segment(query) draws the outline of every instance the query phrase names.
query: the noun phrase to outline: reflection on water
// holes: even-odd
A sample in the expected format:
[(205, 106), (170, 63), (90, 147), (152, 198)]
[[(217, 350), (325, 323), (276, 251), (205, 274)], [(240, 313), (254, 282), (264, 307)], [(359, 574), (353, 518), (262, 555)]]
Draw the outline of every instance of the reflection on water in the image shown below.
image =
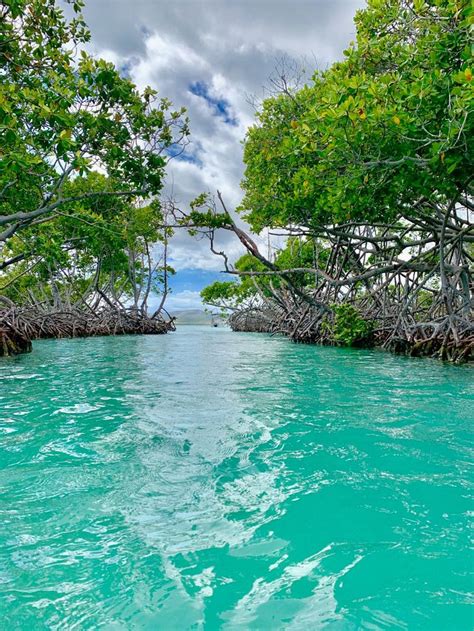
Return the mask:
[(287, 340), (206, 327), (184, 327), (173, 335), (38, 342), (33, 354), (0, 362), (0, 615), (9, 628), (56, 629), (106, 628), (115, 629), (470, 629), (471, 562), (468, 537), (472, 452), (470, 428), (473, 369), (371, 352), (291, 345)]

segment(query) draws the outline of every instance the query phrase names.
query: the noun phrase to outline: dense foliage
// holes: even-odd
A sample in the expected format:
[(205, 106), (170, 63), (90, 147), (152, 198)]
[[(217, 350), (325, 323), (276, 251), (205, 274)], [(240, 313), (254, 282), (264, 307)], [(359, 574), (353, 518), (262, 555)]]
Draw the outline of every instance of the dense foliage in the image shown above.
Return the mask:
[(253, 229), (259, 230), (266, 226), (308, 226), (335, 225), (349, 221), (376, 222), (436, 213), (436, 207), (449, 202), (464, 191), (473, 169), (473, 99), (470, 38), (470, 6), (468, 2), (449, 0), (370, 0), (367, 8), (356, 15), (357, 42), (345, 51), (346, 61), (334, 64), (328, 71), (314, 74), (313, 83), (289, 97), (286, 93), (265, 101), (256, 126), (250, 129), (245, 148), (246, 171), (244, 185), (246, 194), (241, 207)]
[[(46, 217), (51, 217), (68, 202), (81, 200), (96, 196), (125, 197), (130, 200), (135, 196), (145, 197), (158, 194), (161, 190), (168, 151), (174, 144), (182, 142), (188, 134), (187, 123), (182, 111), (172, 111), (170, 102), (166, 98), (158, 99), (155, 91), (148, 88), (142, 93), (110, 63), (90, 56), (79, 48), (90, 38), (80, 13), (82, 1), (70, 1), (76, 17), (69, 22), (53, 0), (2, 0), (0, 11), (0, 128), (2, 152), (0, 158), (0, 242), (6, 242), (15, 233)], [(78, 175), (84, 175), (98, 169), (115, 182), (112, 191), (93, 186), (83, 191), (68, 190), (67, 184)]]
[[(468, 0), (368, 0), (367, 7), (356, 14), (357, 39), (344, 53), (345, 59), (314, 75), (311, 83), (297, 90), (285, 89), (263, 102), (255, 124), (248, 132), (245, 145), (244, 199), (239, 209), (254, 231), (282, 229), (306, 242), (314, 252), (311, 264), (296, 265), (292, 260), (282, 267), (268, 260), (265, 278), (259, 271), (252, 280), (261, 287), (271, 277), (280, 279), (286, 290), (270, 301), (277, 313), (273, 330), (282, 330), (296, 339), (352, 344), (352, 334), (334, 334), (344, 314), (357, 313), (363, 322), (374, 323), (374, 338), (385, 345), (419, 347), (448, 356), (448, 347), (456, 347), (463, 356), (470, 355), (474, 339), (472, 322), (473, 158), (472, 9)], [(262, 264), (262, 257), (250, 250)]]
[[(142, 92), (111, 63), (90, 56), (82, 48), (90, 36), (81, 14), (82, 0), (66, 0), (73, 17), (69, 21), (54, 0), (1, 0), (0, 7), (0, 281), (1, 304), (11, 310), (11, 299), (19, 306), (30, 305), (36, 312), (65, 311), (97, 314), (97, 310), (140, 311), (145, 318), (149, 294), (158, 289), (166, 296), (168, 267), (166, 259), (166, 246), (170, 232), (163, 209), (157, 200), (162, 188), (167, 161), (183, 149), (189, 132), (184, 110), (173, 110), (171, 102), (148, 87)], [(13, 320), (9, 314), (5, 326)]]
[[(150, 293), (161, 292), (165, 274), (171, 270), (163, 259), (163, 246), (170, 230), (164, 227), (165, 217), (158, 201), (142, 206), (133, 205), (123, 199), (105, 196), (89, 197), (65, 204), (55, 221), (38, 225), (10, 238), (6, 250), (11, 260), (18, 260), (2, 276), (2, 294), (18, 304), (47, 302), (57, 308), (81, 302), (99, 292), (108, 295), (108, 300), (120, 304), (124, 300), (145, 311)], [(98, 173), (91, 173), (86, 176), (79, 176), (65, 186), (68, 196), (79, 197), (86, 191), (93, 189), (113, 193), (115, 186), (113, 181)]]

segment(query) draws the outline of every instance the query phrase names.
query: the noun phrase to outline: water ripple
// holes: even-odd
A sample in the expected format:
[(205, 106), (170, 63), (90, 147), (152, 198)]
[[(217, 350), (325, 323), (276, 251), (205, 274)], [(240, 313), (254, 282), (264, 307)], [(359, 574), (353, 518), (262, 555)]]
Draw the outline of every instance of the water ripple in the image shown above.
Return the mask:
[(0, 618), (7, 629), (246, 629), (410, 629), (471, 629), (472, 558), (469, 554), (469, 527), (472, 522), (472, 369), (391, 356), (375, 351), (360, 351), (293, 345), (283, 339), (201, 327), (184, 327), (173, 335), (37, 342), (32, 355), (0, 361)]

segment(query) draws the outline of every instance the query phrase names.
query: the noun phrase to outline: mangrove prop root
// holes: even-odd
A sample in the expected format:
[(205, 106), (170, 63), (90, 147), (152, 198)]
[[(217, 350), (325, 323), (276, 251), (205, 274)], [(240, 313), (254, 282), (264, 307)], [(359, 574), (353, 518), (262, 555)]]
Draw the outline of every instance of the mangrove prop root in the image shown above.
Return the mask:
[(8, 356), (31, 351), (31, 340), (49, 338), (66, 338), (134, 334), (163, 334), (175, 329), (173, 321), (165, 321), (161, 316), (151, 317), (141, 311), (110, 308), (102, 308), (96, 312), (86, 311), (75, 307), (65, 310), (49, 310), (45, 311), (31, 306), (21, 307), (10, 304), (6, 307), (0, 309), (0, 356)]
[(31, 352), (32, 348), (31, 340), (8, 328), (2, 327), (0, 330), (0, 356), (11, 356), (23, 353)]
[[(358, 347), (380, 347), (395, 353), (409, 355), (415, 357), (431, 357), (455, 363), (463, 363), (474, 361), (474, 323), (470, 320), (459, 317), (454, 318), (455, 334), (453, 330), (453, 323), (447, 315), (443, 315), (429, 322), (418, 322), (401, 320), (396, 310), (391, 314), (377, 315), (373, 312), (362, 312), (367, 320), (375, 325), (366, 335), (354, 339), (352, 345)], [(274, 303), (235, 311), (227, 320), (233, 331), (263, 332), (286, 335), (295, 342), (328, 345), (340, 345), (334, 330), (334, 320), (326, 315), (323, 318), (318, 310), (309, 309), (307, 304), (293, 301), (284, 309)]]

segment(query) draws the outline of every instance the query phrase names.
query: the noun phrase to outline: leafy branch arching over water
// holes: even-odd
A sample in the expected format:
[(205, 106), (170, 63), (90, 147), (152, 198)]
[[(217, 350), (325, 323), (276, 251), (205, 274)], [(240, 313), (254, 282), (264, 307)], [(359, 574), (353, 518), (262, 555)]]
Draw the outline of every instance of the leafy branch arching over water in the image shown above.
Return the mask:
[[(253, 304), (249, 304), (249, 290), (236, 285), (234, 300), (243, 307), (230, 318), (236, 328), (246, 328), (245, 318), (250, 312), (255, 323), (259, 310), (264, 313), (262, 328), (286, 333), (296, 340), (329, 343), (375, 343), (393, 349), (463, 361), (471, 355), (474, 339), (472, 316), (472, 266), (474, 251), (473, 211), (473, 104), (470, 3), (460, 0), (369, 0), (367, 8), (356, 15), (357, 40), (345, 53), (345, 60), (314, 76), (312, 83), (292, 93), (286, 90), (264, 101), (245, 143), (244, 199), (238, 210), (256, 233), (264, 229), (293, 236), (286, 253), (265, 259), (230, 220), (227, 227), (234, 230), (255, 261), (254, 269), (226, 269), (253, 282)], [(336, 334), (342, 305), (351, 305), (351, 314), (366, 323), (357, 336)], [(304, 255), (299, 263), (284, 264), (285, 258), (294, 248), (294, 240), (314, 253), (311, 266)], [(218, 285), (203, 294), (205, 300), (218, 298)], [(226, 286), (220, 296), (228, 301), (231, 287)]]

